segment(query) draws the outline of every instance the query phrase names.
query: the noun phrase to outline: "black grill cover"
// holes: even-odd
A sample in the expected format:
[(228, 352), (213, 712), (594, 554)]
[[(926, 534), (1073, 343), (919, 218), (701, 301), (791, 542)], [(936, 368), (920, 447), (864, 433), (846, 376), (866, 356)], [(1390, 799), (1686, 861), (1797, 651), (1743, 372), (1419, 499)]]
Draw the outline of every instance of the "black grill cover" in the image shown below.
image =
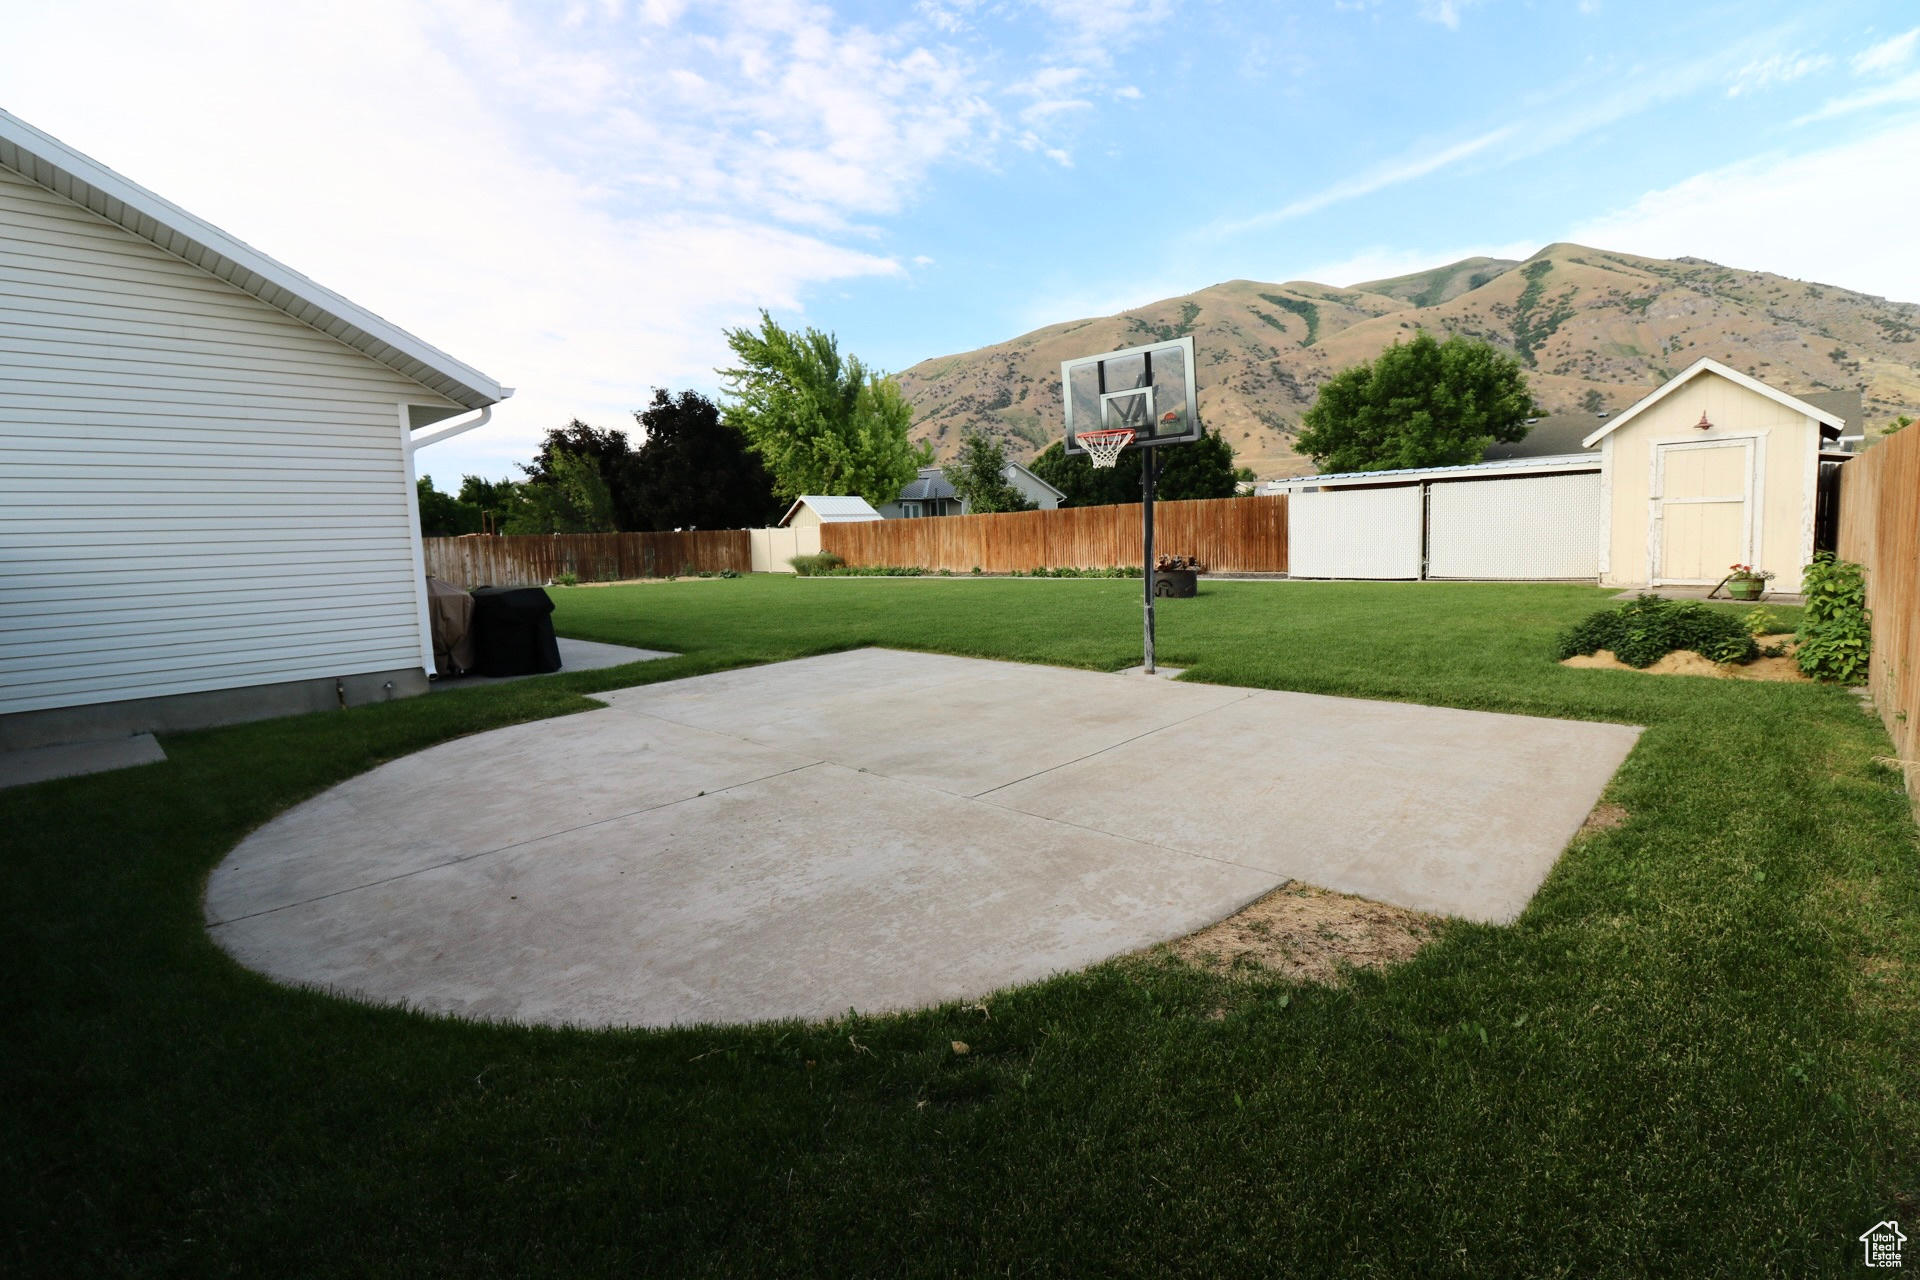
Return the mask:
[(554, 607), (544, 589), (481, 587), (473, 590), (474, 604), (472, 624), (479, 673), (488, 676), (502, 676), (547, 673), (560, 670), (562, 665), (550, 616)]

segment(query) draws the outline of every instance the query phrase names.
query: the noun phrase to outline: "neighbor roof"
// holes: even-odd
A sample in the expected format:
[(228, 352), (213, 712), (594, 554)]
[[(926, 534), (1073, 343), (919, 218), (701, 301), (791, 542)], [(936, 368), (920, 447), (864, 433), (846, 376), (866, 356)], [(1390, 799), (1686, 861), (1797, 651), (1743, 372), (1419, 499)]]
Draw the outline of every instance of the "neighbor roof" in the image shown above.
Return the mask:
[(1832, 411), (1793, 396), (1710, 358), (1703, 357), (1660, 387), (1612, 419), (1607, 424), (1584, 439), (1584, 446), (1591, 448), (1608, 435), (1701, 374), (1711, 372), (1776, 402), (1793, 411), (1812, 418), (1837, 430), (1844, 427), (1845, 419)]
[(928, 468), (920, 470), (915, 480), (903, 488), (899, 495), (898, 501), (952, 500), (958, 497), (957, 492), (947, 480), (941, 468)]
[(12, 115), (0, 109), (0, 164), (379, 362), (472, 410), (507, 399), (513, 392), (469, 366), (240, 241)]
[(809, 506), (823, 523), (873, 521), (881, 520), (880, 513), (863, 498), (856, 496), (826, 495), (803, 495), (796, 500), (781, 519), (780, 524), (785, 526), (802, 505)]
[(1567, 412), (1541, 418), (1519, 442), (1495, 442), (1486, 449), (1483, 459), (1491, 461), (1572, 455), (1582, 451), (1584, 438), (1604, 425), (1606, 420), (1595, 414), (1584, 412)]

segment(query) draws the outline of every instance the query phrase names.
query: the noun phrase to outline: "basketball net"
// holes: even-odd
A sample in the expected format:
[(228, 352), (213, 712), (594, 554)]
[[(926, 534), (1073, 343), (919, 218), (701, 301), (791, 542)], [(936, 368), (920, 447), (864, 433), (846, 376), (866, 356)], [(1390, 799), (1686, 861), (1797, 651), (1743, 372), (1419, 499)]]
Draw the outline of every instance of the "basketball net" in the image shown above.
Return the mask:
[(1134, 440), (1135, 432), (1127, 428), (1114, 428), (1079, 433), (1077, 440), (1089, 455), (1092, 465), (1097, 468), (1111, 468), (1115, 466), (1121, 453)]

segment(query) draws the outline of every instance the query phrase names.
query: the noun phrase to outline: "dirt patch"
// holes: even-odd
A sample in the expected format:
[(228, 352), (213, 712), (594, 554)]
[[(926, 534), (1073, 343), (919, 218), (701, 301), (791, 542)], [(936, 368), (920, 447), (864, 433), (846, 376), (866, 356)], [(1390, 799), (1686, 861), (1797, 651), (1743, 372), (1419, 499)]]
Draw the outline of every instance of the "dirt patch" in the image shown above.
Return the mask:
[(1582, 833), (1602, 831), (1614, 829), (1624, 824), (1630, 815), (1624, 807), (1616, 804), (1604, 803), (1595, 806), (1584, 822), (1581, 829)]
[(1687, 675), (1765, 681), (1808, 682), (1812, 679), (1800, 670), (1793, 656), (1793, 636), (1786, 634), (1759, 637), (1762, 650), (1779, 646), (1785, 650), (1781, 656), (1763, 657), (1746, 664), (1721, 664), (1695, 652), (1682, 650), (1669, 653), (1647, 668), (1635, 668), (1621, 661), (1609, 650), (1600, 650), (1591, 655), (1576, 655), (1562, 661), (1561, 665), (1575, 668), (1631, 671), (1655, 675)]
[(1257, 970), (1296, 980), (1337, 984), (1345, 967), (1381, 969), (1408, 959), (1434, 936), (1439, 920), (1426, 914), (1297, 883), (1289, 883), (1222, 921), (1170, 945), (1175, 955), (1199, 967), (1226, 972)]

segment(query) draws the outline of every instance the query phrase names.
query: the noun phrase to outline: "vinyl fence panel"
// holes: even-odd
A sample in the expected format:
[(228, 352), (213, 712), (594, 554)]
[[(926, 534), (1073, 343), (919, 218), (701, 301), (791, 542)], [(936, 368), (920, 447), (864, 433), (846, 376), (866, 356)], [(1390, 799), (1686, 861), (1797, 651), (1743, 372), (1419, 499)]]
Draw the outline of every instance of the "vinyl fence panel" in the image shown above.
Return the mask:
[(1598, 471), (1533, 477), (1433, 483), (1429, 490), (1427, 577), (1436, 578), (1515, 580), (1596, 580), (1601, 524), (1601, 489)]
[(1332, 489), (1290, 495), (1288, 510), (1288, 550), (1291, 576), (1302, 578), (1417, 579), (1421, 576), (1422, 512), (1421, 487), (1414, 485), (1374, 489)]

